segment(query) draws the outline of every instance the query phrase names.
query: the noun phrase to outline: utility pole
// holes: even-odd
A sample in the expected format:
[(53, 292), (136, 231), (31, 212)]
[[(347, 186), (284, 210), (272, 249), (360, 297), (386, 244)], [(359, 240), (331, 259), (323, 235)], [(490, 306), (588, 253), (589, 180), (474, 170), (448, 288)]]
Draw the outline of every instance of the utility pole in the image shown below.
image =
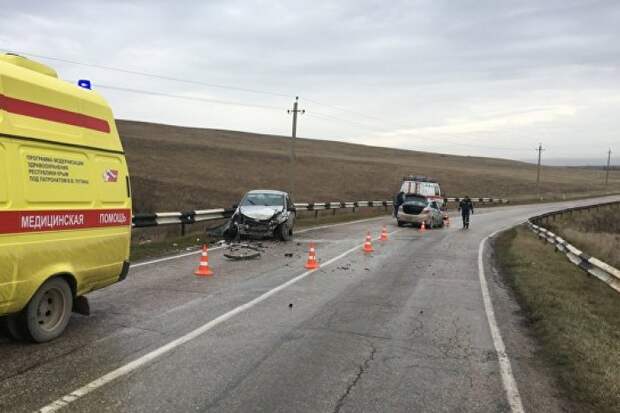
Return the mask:
[(289, 147), (289, 195), (292, 200), (295, 187), (295, 165), (296, 161), (295, 146), (297, 123), (297, 117), (298, 113), (304, 114), (305, 110), (298, 109), (298, 101), (299, 97), (297, 96), (293, 105), (293, 110), (287, 110), (288, 114), (293, 114), (292, 130), (292, 134)]
[(608, 185), (609, 176), (610, 168), (611, 153), (612, 153), (611, 149), (608, 150), (608, 155), (606, 171), (605, 180), (605, 187), (609, 186)]
[(541, 142), (536, 150), (538, 151), (538, 156), (537, 177), (537, 182), (536, 180), (537, 192), (538, 197), (540, 200), (540, 186), (541, 166), (541, 159), (542, 151), (544, 151), (543, 147)]

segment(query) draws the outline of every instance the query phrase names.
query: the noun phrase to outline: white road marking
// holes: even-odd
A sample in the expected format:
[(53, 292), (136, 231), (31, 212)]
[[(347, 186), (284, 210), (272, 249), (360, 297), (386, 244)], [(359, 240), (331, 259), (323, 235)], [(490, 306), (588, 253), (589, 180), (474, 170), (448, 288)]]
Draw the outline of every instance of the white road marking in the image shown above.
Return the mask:
[[(198, 249), (197, 250), (185, 253), (175, 255), (152, 260), (133, 264), (130, 265), (130, 268), (135, 268), (147, 265), (163, 262), (180, 258), (193, 255), (198, 254), (203, 250)], [(377, 217), (341, 223), (318, 226), (308, 228), (297, 231), (294, 232), (297, 234), (299, 234), (322, 229), (345, 225), (349, 225), (357, 223), (361, 223), (380, 219), (385, 217), (388, 215)], [(209, 251), (219, 250), (226, 247), (226, 245), (221, 245), (209, 249)]]
[[(189, 252), (176, 255), (148, 261), (136, 263), (137, 264), (131, 264), (129, 268), (135, 268), (156, 263), (167, 261), (184, 257), (201, 253), (203, 249), (197, 249), (197, 250)], [(223, 245), (212, 248), (209, 248), (209, 251), (212, 251), (224, 248), (226, 246)]]
[(479, 245), (478, 259), (479, 277), (482, 293), (485, 311), (489, 326), (493, 342), (498, 358), (502, 381), (512, 413), (524, 413), (524, 409), (516, 381), (512, 372), (510, 360), (506, 352), (505, 346), (496, 320), (492, 302), (490, 296), (484, 268), (483, 256), (484, 252), (484, 247), (488, 239), (494, 236), (503, 230), (499, 230), (484, 238)]
[[(275, 294), (303, 279), (319, 269), (307, 271), (274, 288), (252, 300), (210, 321), (198, 328), (116, 369), (39, 409), (39, 413), (46, 413), (55, 412), (64, 408), (95, 390), (123, 376), (127, 375), (163, 355), (188, 342), (200, 336), (220, 324), (245, 311), (264, 301)], [(360, 251), (363, 244), (359, 244), (354, 247), (320, 265), (327, 266), (339, 260), (356, 251)], [(392, 235), (402, 230), (399, 229), (388, 234)]]

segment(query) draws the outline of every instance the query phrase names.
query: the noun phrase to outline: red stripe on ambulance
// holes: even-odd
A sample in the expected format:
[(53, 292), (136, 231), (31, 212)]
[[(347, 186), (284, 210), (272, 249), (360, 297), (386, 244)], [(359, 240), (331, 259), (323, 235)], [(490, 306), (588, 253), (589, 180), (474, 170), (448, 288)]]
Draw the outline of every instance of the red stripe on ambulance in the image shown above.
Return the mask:
[(0, 212), (0, 234), (54, 231), (108, 227), (115, 226), (127, 226), (131, 225), (131, 209), (95, 209), (93, 210), (74, 210), (52, 211), (6, 211)]
[(0, 94), (0, 109), (14, 114), (32, 117), (45, 120), (89, 129), (106, 133), (110, 133), (110, 125), (106, 120), (86, 115), (80, 113), (57, 108), (10, 97)]

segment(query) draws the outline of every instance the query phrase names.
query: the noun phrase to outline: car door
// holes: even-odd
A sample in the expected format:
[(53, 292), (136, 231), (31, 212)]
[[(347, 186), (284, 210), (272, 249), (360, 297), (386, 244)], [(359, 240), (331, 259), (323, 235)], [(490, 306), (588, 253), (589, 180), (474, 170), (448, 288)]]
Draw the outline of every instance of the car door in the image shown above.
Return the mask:
[(436, 201), (433, 201), (432, 203), (431, 201), (432, 218), (435, 223), (435, 224), (439, 225), (441, 222), (441, 213), (439, 209), (439, 207)]

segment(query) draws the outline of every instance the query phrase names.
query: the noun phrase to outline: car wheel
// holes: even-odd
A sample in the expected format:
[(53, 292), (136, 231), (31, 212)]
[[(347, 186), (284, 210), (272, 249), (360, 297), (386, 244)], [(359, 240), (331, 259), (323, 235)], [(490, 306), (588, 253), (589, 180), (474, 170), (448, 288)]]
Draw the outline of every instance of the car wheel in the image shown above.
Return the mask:
[(61, 278), (52, 278), (45, 282), (34, 295), (23, 312), (21, 317), (28, 335), (33, 341), (40, 343), (46, 342), (54, 339), (61, 335), (65, 329), (70, 319), (72, 310), (73, 298), (71, 290), (67, 282)]
[(287, 222), (284, 222), (277, 227), (276, 232), (277, 234), (277, 238), (283, 241), (289, 241), (291, 238), (292, 233), (291, 229), (289, 229)]
[(398, 227), (402, 227), (406, 224), (402, 221), (398, 220), (397, 223)]

